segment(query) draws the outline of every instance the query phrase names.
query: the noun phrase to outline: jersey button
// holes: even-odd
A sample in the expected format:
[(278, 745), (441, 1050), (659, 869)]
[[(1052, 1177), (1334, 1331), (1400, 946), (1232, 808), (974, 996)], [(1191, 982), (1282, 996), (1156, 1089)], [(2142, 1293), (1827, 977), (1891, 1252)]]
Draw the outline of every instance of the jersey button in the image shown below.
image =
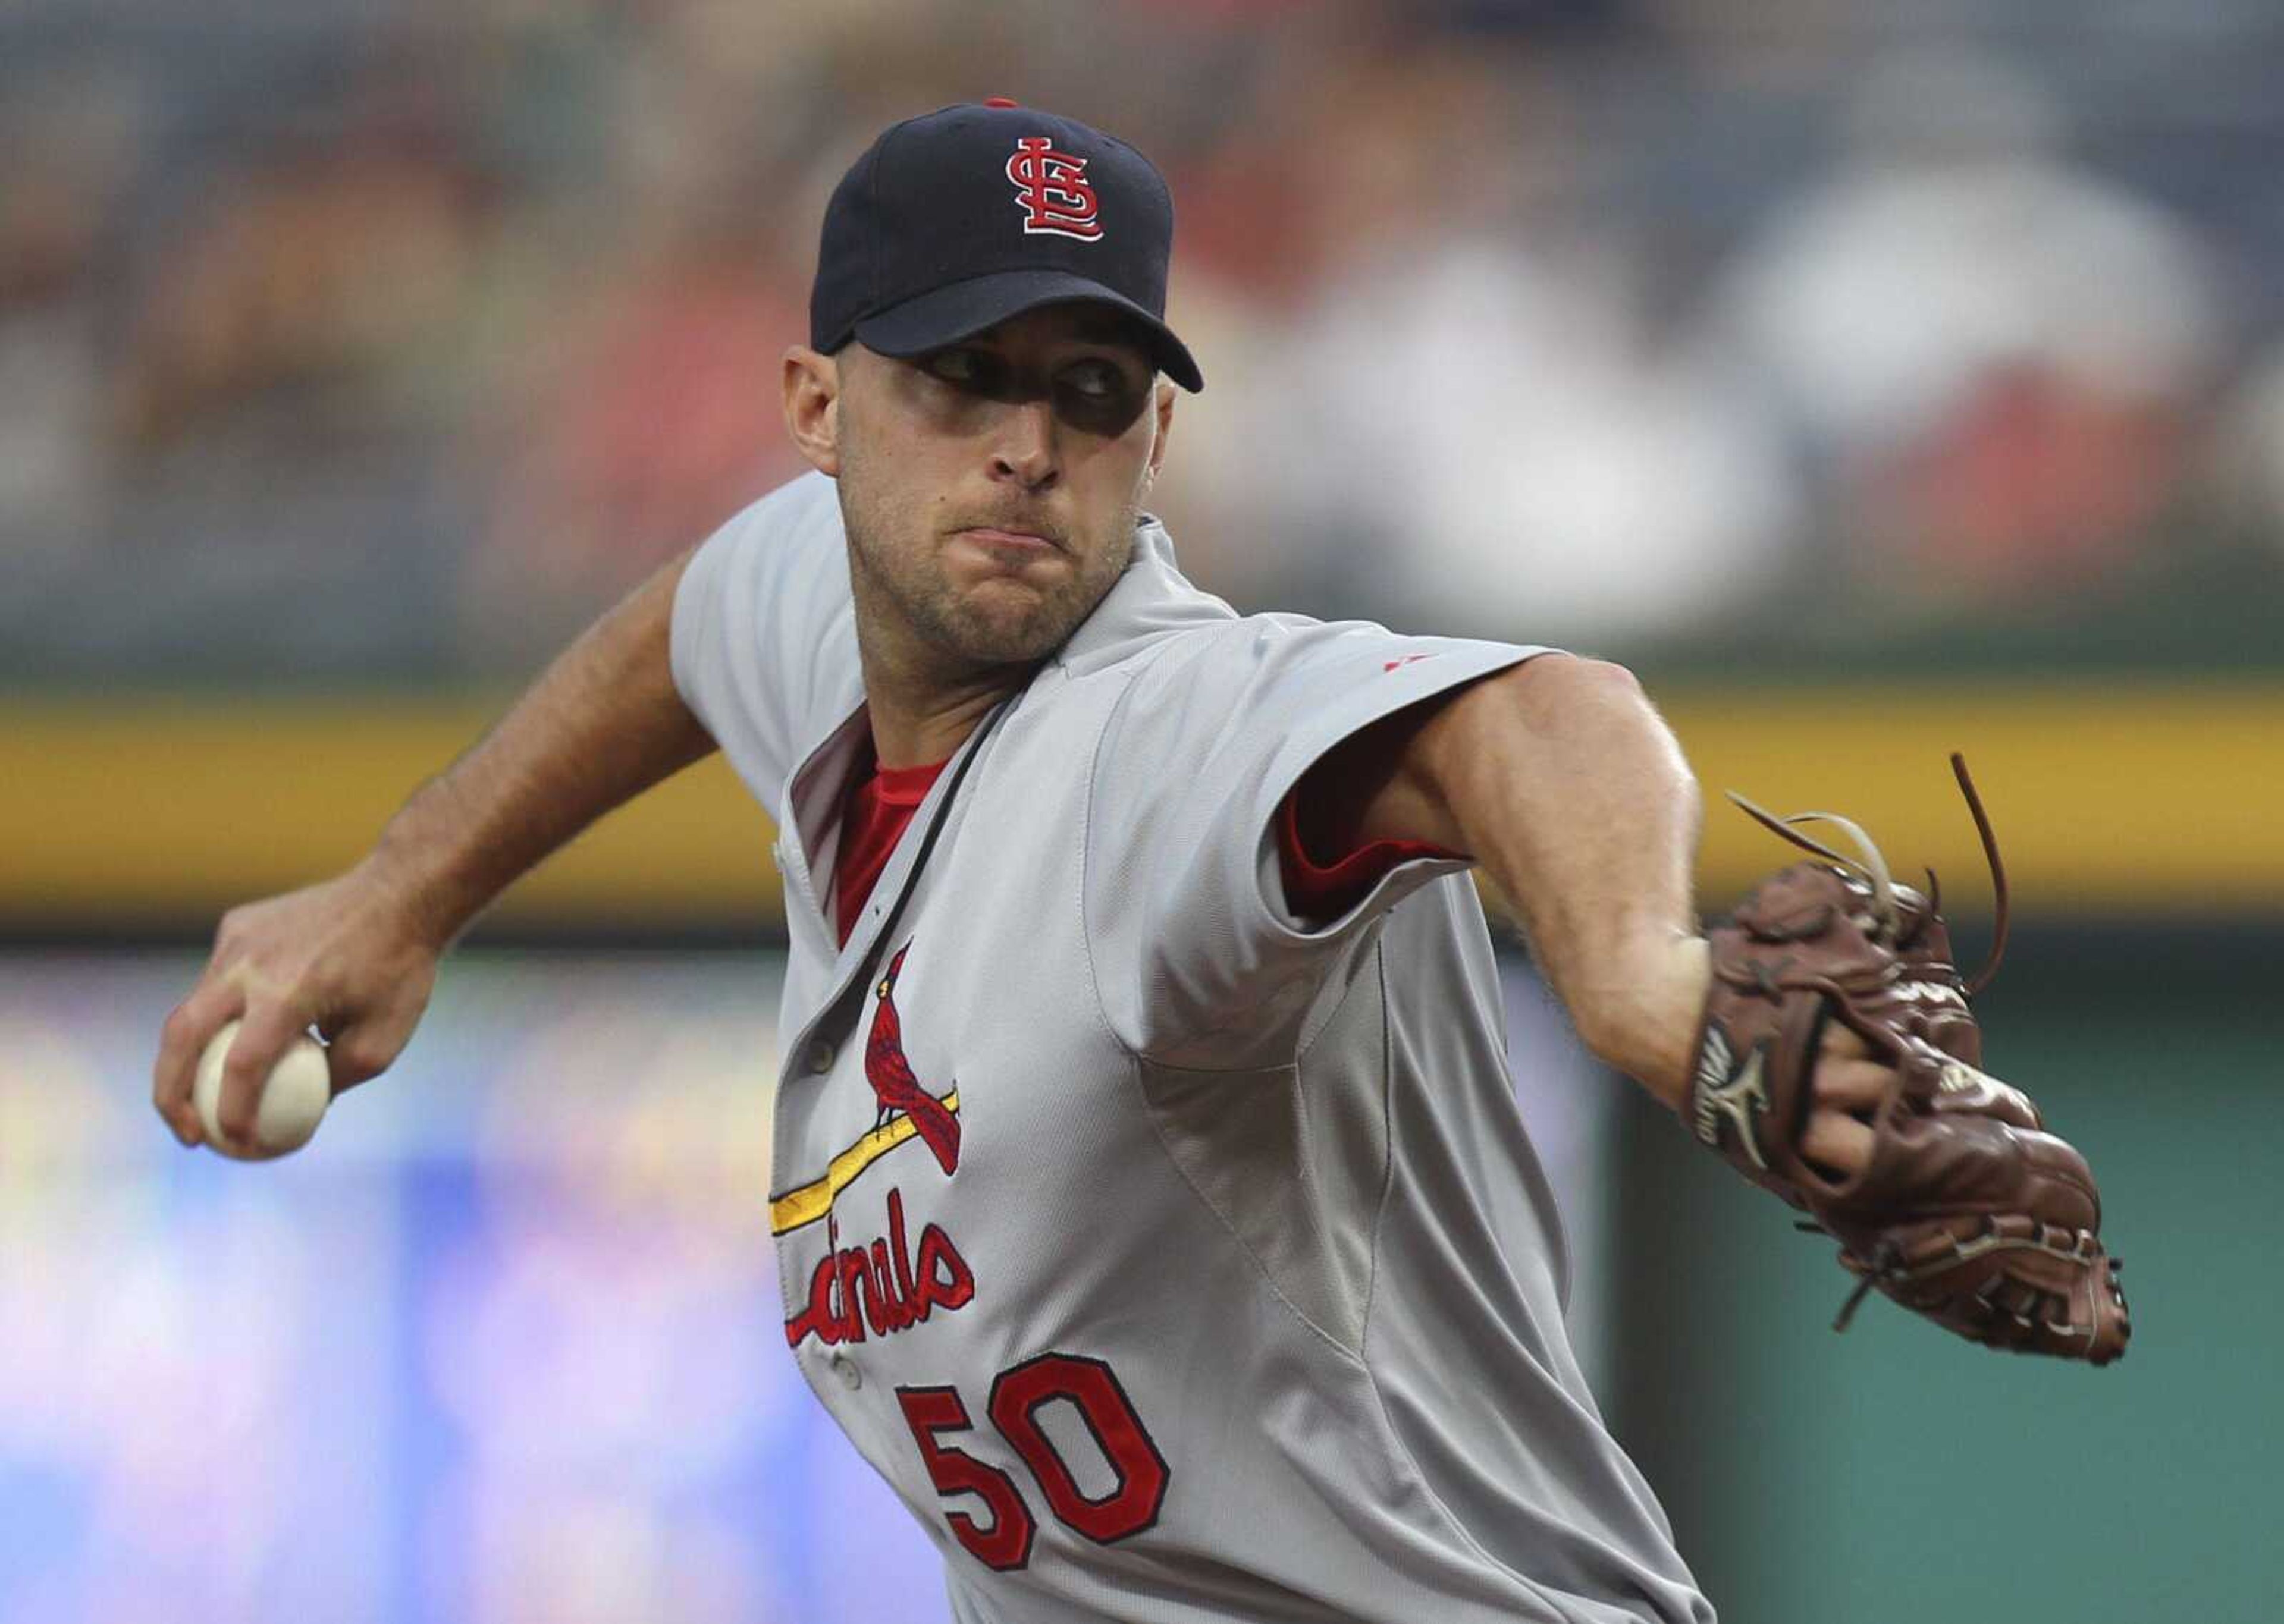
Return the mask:
[(805, 1062), (807, 1070), (813, 1074), (824, 1074), (832, 1069), (835, 1058), (835, 1049), (832, 1043), (824, 1040), (818, 1040), (810, 1045)]
[(863, 1384), (863, 1374), (856, 1362), (845, 1355), (836, 1352), (830, 1360), (834, 1375), (845, 1388), (852, 1392), (859, 1390)]

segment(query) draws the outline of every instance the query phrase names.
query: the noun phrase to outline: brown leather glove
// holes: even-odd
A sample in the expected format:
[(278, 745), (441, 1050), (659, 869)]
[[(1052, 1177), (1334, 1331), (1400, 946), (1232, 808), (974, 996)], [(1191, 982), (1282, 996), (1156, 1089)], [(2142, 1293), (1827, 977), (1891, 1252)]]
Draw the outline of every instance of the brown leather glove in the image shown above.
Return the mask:
[[(1875, 846), (1850, 821), (1820, 812), (1779, 818), (1732, 797), (1776, 833), (1820, 855), (1772, 875), (1710, 930), (1712, 976), (1683, 1116), (1694, 1133), (1748, 1177), (1808, 1214), (1842, 1245), (1842, 1261), (1862, 1281), (1834, 1325), (1842, 1330), (1871, 1287), (1961, 1336), (1994, 1347), (2106, 1363), (2124, 1352), (2131, 1326), (2116, 1270), (2099, 1243), (2100, 1200), (2088, 1164), (2069, 1144), (2049, 1133), (2029, 1097), (1980, 1070), (1981, 1037), (1968, 1004), (1998, 959), (1970, 987), (1959, 977), (1935, 895), (1893, 883)], [(1802, 1149), (1826, 1023), (1837, 1020), (1854, 1032), (1893, 1078), (1882, 1099), (1864, 1115), (1873, 1136), (1865, 1165), (1847, 1174), (1811, 1160)], [(1952, 761), (1984, 841), (1998, 890), (1998, 949), (2005, 941), (2006, 886), (1988, 823), (1959, 757)], [(1799, 833), (1801, 822), (1831, 823), (1859, 847), (1853, 858)]]

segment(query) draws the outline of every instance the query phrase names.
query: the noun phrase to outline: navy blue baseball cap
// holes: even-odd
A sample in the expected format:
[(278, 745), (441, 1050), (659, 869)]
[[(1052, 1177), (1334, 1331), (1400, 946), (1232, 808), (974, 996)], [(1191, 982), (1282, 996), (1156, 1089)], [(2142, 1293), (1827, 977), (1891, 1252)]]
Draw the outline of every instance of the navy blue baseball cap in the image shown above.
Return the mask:
[(1162, 319), (1174, 216), (1169, 191), (1161, 174), (1134, 148), (1082, 123), (995, 98), (979, 105), (956, 105), (889, 127), (855, 163), (835, 188), (825, 211), (810, 312), (812, 347), (831, 354), (854, 339), (884, 355), (911, 357), (958, 341), (1036, 307), (1079, 300), (1112, 306), (1136, 320), (1159, 370), (1193, 393), (1204, 383), (1194, 359)]

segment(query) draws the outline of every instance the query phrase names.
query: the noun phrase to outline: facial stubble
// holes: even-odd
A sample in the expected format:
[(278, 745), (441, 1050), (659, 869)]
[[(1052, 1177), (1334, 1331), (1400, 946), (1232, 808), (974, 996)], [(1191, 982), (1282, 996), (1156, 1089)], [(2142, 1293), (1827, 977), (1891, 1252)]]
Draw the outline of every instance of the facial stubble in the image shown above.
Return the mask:
[(927, 499), (903, 500), (878, 473), (875, 458), (858, 436), (844, 435), (838, 482), (858, 613), (879, 626), (883, 621), (949, 671), (1038, 664), (1063, 644), (1107, 595), (1130, 560), (1141, 496), (1138, 490), (1120, 504), (1108, 534), (1097, 543), (1079, 535), (1063, 538), (1073, 565), (1042, 587), (1018, 576), (997, 577), (964, 588), (953, 580), (944, 555), (952, 540), (933, 523)]

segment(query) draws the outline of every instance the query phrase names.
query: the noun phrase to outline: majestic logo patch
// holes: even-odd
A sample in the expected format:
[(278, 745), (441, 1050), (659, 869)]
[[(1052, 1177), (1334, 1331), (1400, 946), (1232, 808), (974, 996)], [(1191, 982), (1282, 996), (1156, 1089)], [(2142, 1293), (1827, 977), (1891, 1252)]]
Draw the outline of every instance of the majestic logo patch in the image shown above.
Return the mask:
[(1016, 190), (1016, 199), (1025, 211), (1025, 234), (1056, 233), (1086, 242), (1101, 238), (1104, 230), (1098, 218), (1099, 199), (1084, 176), (1089, 160), (1054, 150), (1050, 137), (1021, 137), (1005, 171)]

